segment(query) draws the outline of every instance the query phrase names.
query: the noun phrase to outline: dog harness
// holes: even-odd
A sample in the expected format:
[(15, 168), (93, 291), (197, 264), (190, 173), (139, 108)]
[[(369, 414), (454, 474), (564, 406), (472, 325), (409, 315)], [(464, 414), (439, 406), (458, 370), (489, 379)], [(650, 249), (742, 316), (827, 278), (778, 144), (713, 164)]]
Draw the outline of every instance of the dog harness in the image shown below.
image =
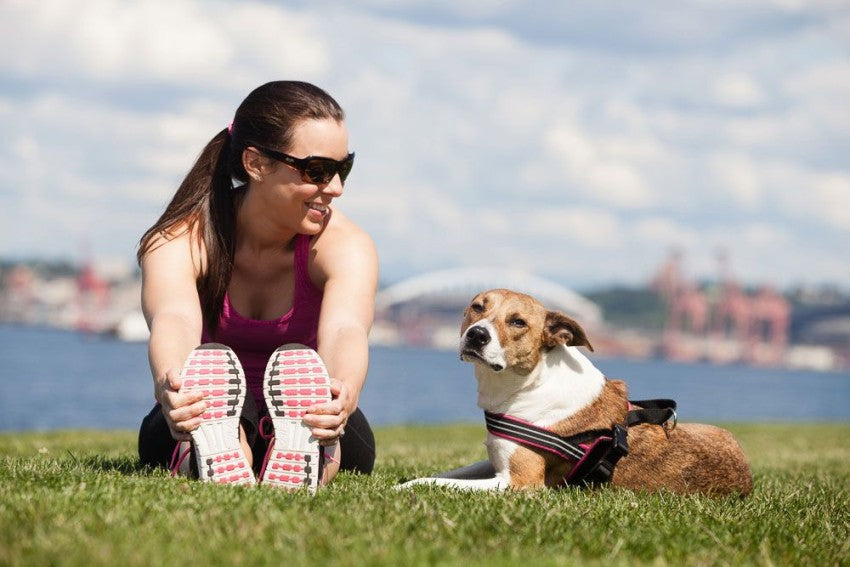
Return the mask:
[[(524, 446), (549, 452), (573, 464), (563, 481), (565, 485), (601, 484), (610, 481), (617, 462), (628, 453), (628, 428), (640, 424), (661, 425), (668, 434), (676, 425), (676, 402), (668, 399), (629, 401), (629, 409), (624, 424), (614, 424), (610, 430), (592, 430), (569, 436), (561, 436), (547, 429), (509, 415), (485, 412), (486, 428), (492, 435), (512, 441)], [(667, 424), (672, 418), (672, 425)]]

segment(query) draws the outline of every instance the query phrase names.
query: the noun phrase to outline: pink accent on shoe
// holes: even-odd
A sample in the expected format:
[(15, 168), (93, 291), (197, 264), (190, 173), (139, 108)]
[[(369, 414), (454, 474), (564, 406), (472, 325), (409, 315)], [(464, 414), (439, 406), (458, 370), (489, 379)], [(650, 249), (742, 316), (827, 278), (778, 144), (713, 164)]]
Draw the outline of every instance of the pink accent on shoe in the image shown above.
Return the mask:
[(340, 461), (331, 455), (327, 448), (323, 448), (324, 450), (324, 458), (333, 462), (339, 465)]
[(189, 445), (178, 458), (179, 448), (182, 442), (177, 442), (174, 449), (170, 465), (171, 475), (172, 477), (176, 477), (183, 462), (188, 455), (191, 451), (192, 447)]

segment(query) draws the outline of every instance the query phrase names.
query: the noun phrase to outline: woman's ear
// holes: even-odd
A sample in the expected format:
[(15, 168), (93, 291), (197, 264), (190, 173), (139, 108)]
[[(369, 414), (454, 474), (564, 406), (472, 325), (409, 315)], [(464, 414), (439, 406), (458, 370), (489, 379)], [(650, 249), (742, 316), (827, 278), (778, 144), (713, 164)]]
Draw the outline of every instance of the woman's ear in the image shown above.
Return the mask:
[(262, 182), (264, 173), (267, 167), (267, 159), (252, 147), (248, 147), (243, 150), (242, 159), (243, 167), (251, 180), (257, 182)]

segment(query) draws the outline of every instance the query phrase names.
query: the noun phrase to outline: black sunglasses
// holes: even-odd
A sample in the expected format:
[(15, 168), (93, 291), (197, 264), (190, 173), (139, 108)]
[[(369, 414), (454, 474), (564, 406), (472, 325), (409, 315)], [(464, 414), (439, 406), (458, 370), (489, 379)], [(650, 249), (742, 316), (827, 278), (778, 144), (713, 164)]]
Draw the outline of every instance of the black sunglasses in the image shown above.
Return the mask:
[(286, 164), (298, 170), (301, 174), (303, 181), (318, 184), (328, 184), (337, 173), (340, 177), (340, 181), (344, 183), (353, 166), (354, 153), (349, 153), (347, 157), (339, 161), (331, 158), (314, 156), (310, 156), (303, 158), (297, 158), (282, 152), (261, 147), (253, 146), (262, 154)]

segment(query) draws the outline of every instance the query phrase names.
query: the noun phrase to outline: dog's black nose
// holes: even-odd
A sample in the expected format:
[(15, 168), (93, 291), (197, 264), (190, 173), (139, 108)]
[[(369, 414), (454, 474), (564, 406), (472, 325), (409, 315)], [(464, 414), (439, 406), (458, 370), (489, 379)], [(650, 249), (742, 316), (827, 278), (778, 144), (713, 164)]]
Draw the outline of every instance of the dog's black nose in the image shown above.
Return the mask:
[(488, 344), (491, 339), (489, 332), (486, 328), (479, 326), (473, 326), (468, 329), (466, 333), (466, 343), (469, 347), (476, 348), (480, 348)]

